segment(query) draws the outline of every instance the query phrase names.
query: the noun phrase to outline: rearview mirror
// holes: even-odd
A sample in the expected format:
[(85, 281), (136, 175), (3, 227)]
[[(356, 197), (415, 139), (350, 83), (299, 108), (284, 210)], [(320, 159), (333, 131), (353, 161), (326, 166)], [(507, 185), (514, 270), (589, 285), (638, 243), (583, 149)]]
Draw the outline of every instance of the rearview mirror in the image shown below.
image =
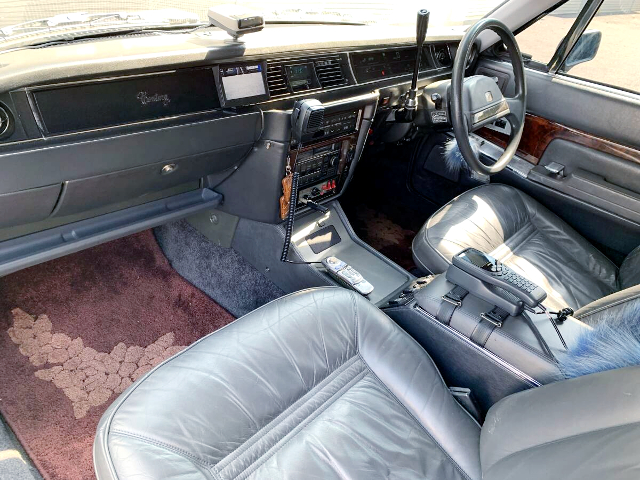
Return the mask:
[(599, 30), (588, 30), (583, 33), (570, 53), (564, 62), (563, 71), (567, 72), (571, 68), (576, 65), (592, 60), (596, 56), (601, 42), (602, 34)]

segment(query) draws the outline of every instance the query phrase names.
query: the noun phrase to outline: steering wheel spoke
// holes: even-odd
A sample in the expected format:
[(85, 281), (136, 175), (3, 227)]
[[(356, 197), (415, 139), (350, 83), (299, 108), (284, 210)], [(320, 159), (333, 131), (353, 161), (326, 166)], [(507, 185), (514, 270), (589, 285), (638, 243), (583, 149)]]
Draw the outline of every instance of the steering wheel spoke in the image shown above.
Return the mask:
[(524, 100), (522, 95), (519, 95), (515, 97), (508, 97), (504, 99), (509, 107), (509, 113), (505, 117), (509, 123), (511, 127), (512, 131), (517, 131), (521, 128), (525, 114), (525, 107)]

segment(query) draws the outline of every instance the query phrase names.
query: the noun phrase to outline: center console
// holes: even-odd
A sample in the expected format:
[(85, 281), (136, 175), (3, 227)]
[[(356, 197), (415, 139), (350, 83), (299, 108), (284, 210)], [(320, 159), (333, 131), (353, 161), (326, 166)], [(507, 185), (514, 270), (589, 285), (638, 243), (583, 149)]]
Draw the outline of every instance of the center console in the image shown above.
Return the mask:
[(297, 210), (304, 208), (306, 199), (320, 202), (336, 196), (344, 189), (356, 152), (363, 115), (363, 108), (351, 108), (325, 114), (320, 127), (315, 133), (302, 137), (302, 144), (300, 148), (294, 147), (290, 148), (289, 157), (293, 171), (299, 173), (299, 184)]
[(476, 398), (480, 417), (497, 401), (512, 393), (552, 382), (564, 378), (556, 360), (574, 345), (579, 336), (589, 327), (572, 317), (557, 319), (545, 310), (539, 302), (547, 295), (541, 289), (498, 262), (485, 261), (489, 256), (475, 255), (477, 251), (455, 260), (445, 274), (418, 279), (383, 306), (384, 311), (428, 350), (448, 385), (469, 388)]

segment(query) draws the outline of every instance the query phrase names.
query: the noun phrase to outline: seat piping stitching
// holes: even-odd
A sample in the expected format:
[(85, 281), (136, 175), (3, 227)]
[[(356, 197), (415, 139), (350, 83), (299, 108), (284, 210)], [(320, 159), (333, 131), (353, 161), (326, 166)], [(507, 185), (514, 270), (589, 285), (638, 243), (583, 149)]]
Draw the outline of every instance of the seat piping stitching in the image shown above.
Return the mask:
[(149, 444), (171, 452), (181, 456), (193, 463), (206, 468), (210, 466), (197, 456), (189, 452), (157, 440), (150, 438), (146, 436), (116, 429), (110, 431), (113, 434), (134, 438)]
[[(294, 433), (279, 446), (277, 444), (272, 447), (263, 455), (257, 460), (253, 462), (240, 472), (234, 478), (245, 478), (250, 475), (283, 448), (307, 426), (334, 403), (340, 398), (356, 384), (360, 382), (367, 374), (367, 370), (363, 369), (346, 384), (318, 407), (311, 415), (301, 421), (294, 429), (299, 429)], [(283, 438), (278, 443), (282, 442)]]
[(624, 298), (602, 306), (590, 311), (578, 315), (574, 315), (574, 318), (579, 319), (585, 318), (592, 315), (599, 313), (609, 308), (621, 305), (630, 301), (636, 300), (636, 299), (640, 298), (640, 293)]
[(471, 478), (448, 453), (443, 447), (432, 435), (428, 430), (402, 402), (397, 397), (386, 385), (369, 366), (369, 365), (358, 351), (358, 354), (367, 369), (370, 373), (388, 393), (406, 412), (417, 424), (450, 461), (453, 465), (466, 479), (471, 480)]
[(337, 367), (319, 383), (279, 414), (270, 422), (245, 441), (242, 445), (218, 462), (209, 462), (208, 465), (218, 467), (222, 470), (226, 468), (241, 455), (284, 421), (305, 405), (319, 392), (323, 390), (331, 384), (342, 374), (352, 366), (360, 358), (355, 354)]

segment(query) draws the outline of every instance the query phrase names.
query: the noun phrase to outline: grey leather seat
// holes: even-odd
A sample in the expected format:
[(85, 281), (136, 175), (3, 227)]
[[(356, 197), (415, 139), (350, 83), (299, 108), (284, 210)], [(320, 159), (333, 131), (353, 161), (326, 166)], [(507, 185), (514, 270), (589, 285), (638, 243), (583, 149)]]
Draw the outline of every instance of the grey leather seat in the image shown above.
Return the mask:
[(620, 269), (604, 255), (558, 217), (526, 194), (509, 186), (497, 184), (488, 184), (465, 192), (447, 204), (428, 219), (413, 241), (412, 248), (415, 262), (423, 270), (438, 273), (445, 271), (454, 255), (465, 248), (472, 247), (490, 254), (544, 288), (549, 296), (544, 304), (553, 309), (570, 307), (576, 310), (604, 297), (640, 283), (640, 247), (635, 249), (625, 260)]
[(325, 288), (296, 293), (273, 302), (206, 337), (145, 375), (120, 396), (101, 418), (94, 446), (94, 461), (98, 479), (245, 479), (249, 478), (318, 479), (346, 478), (427, 479), (636, 478), (639, 470), (640, 414), (636, 401), (640, 394), (640, 368), (631, 368), (563, 382), (514, 395), (493, 406), (482, 429), (454, 400), (427, 353), (381, 311), (353, 292), (337, 288)]

